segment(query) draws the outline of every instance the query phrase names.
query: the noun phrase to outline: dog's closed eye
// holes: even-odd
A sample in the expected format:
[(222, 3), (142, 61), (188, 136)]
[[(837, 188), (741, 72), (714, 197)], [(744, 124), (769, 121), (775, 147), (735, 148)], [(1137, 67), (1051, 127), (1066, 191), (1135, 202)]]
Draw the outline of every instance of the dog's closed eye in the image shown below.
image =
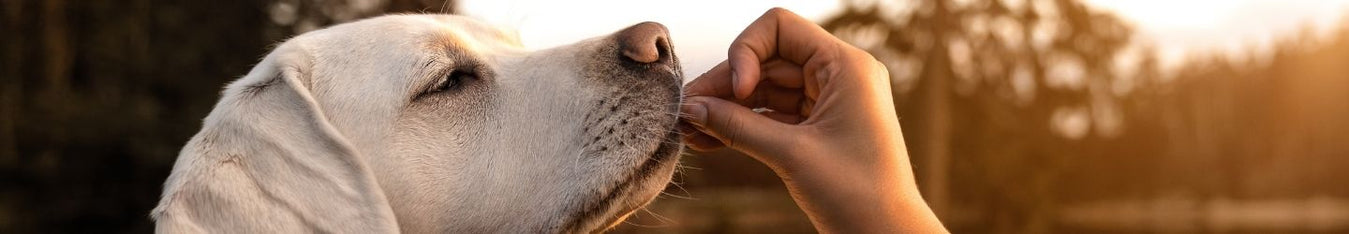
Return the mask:
[(435, 93), (455, 90), (465, 82), (477, 79), (477, 76), (471, 71), (457, 70), (452, 72), (444, 77), (442, 77), (438, 84), (437, 84), (427, 91), (429, 93)]
[(416, 97), (420, 98), (425, 96), (446, 93), (452, 93), (463, 88), (462, 87), (480, 79), (481, 77), (475, 69), (456, 69), (437, 79), (435, 83), (427, 88)]

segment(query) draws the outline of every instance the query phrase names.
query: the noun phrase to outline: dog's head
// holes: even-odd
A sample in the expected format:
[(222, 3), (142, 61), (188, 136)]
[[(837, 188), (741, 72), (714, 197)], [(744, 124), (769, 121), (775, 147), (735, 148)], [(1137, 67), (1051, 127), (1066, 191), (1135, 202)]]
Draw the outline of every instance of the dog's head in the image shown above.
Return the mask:
[[(404, 232), (584, 232), (607, 228), (655, 197), (670, 179), (681, 147), (675, 132), (682, 74), (664, 26), (644, 22), (605, 36), (546, 50), (526, 52), (512, 35), (467, 18), (444, 15), (393, 15), (353, 22), (303, 34), (280, 45), (246, 76), (229, 86), (201, 132), (183, 150), (155, 216), (164, 228), (169, 219), (192, 215), (175, 213), (234, 212), (227, 209), (208, 211), (190, 208), (205, 197), (231, 202), (222, 196), (258, 196), (277, 201), (307, 225), (343, 229), (348, 225), (390, 225), (383, 216), (390, 216)], [(208, 187), (231, 175), (250, 181), (262, 193), (213, 190)], [(330, 216), (357, 218), (337, 221)], [(186, 206), (189, 211), (177, 211), (174, 206)]]

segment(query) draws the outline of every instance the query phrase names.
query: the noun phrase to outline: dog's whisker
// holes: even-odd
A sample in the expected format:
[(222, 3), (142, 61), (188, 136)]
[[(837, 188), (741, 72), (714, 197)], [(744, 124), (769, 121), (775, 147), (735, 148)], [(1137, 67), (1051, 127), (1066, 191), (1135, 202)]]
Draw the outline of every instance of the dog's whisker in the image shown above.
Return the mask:
[(674, 224), (674, 221), (671, 219), (662, 215), (658, 214), (653, 211), (648, 207), (643, 207), (642, 210), (646, 212), (659, 221), (661, 221), (661, 226), (669, 226)]
[(660, 225), (653, 225), (639, 224), (631, 221), (634, 219), (626, 219), (622, 222), (625, 224), (643, 228), (661, 228), (666, 226)]
[(676, 188), (683, 192), (686, 195), (679, 195), (668, 193), (664, 191), (660, 193), (668, 195), (672, 197), (689, 200), (697, 200), (697, 199), (693, 197), (692, 193), (685, 189), (681, 184), (677, 183), (671, 183), (672, 186)]
[(699, 170), (704, 170), (703, 168), (692, 166), (687, 165), (680, 163), (682, 164), (676, 165), (682, 169)]
[(631, 225), (638, 227), (647, 228), (659, 228), (668, 227), (673, 224), (673, 221), (668, 218), (654, 213), (654, 212), (650, 211), (648, 207), (644, 207), (639, 209), (649, 214), (660, 223), (652, 225), (640, 224), (634, 222), (630, 219), (624, 220), (623, 223)]
[(687, 200), (698, 200), (694, 198), (689, 196), (687, 196), (674, 194), (662, 191), (660, 194), (663, 195), (674, 198), (682, 199)]

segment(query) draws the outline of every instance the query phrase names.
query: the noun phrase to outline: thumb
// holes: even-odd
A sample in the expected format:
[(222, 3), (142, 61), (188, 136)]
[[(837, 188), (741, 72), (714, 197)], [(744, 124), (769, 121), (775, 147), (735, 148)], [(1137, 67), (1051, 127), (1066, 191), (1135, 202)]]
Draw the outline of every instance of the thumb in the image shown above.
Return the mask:
[(688, 121), (700, 130), (717, 139), (727, 146), (739, 151), (758, 157), (760, 155), (776, 155), (779, 153), (774, 151), (783, 149), (790, 134), (783, 133), (793, 126), (775, 120), (755, 112), (748, 108), (736, 103), (713, 97), (701, 96), (687, 97), (683, 110), (687, 115)]

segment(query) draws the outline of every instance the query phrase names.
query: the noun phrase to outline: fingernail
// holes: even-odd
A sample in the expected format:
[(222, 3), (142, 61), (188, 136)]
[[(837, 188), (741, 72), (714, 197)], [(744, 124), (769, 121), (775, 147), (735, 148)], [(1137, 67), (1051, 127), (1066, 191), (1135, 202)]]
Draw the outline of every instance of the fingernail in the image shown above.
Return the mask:
[(705, 122), (707, 114), (707, 108), (702, 102), (690, 101), (681, 106), (681, 111), (687, 114), (686, 117), (688, 121), (697, 125), (701, 125)]

